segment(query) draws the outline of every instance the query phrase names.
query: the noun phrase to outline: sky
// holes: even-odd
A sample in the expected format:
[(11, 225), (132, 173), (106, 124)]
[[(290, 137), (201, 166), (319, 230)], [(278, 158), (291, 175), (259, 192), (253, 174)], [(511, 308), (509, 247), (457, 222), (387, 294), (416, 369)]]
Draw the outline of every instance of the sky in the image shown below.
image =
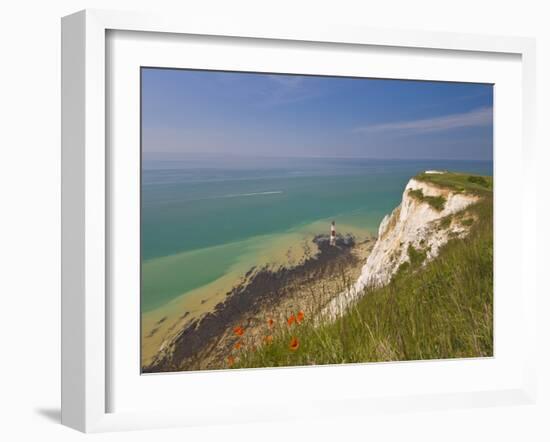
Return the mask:
[(292, 75), (170, 69), (142, 68), (142, 147), (144, 155), (152, 156), (167, 153), (175, 155), (207, 154), (240, 156), (293, 157), (351, 157), (393, 159), (430, 159), (493, 160), (493, 85), (482, 84)]

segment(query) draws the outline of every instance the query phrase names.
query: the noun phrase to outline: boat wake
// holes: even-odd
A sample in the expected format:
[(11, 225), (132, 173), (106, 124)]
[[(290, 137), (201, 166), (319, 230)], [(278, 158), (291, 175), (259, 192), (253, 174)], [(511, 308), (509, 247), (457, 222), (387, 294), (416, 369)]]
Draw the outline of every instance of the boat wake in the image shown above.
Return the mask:
[(284, 192), (279, 190), (277, 191), (272, 191), (258, 192), (252, 193), (232, 194), (224, 195), (214, 198), (231, 198), (244, 197), (259, 196), (268, 195), (281, 194)]

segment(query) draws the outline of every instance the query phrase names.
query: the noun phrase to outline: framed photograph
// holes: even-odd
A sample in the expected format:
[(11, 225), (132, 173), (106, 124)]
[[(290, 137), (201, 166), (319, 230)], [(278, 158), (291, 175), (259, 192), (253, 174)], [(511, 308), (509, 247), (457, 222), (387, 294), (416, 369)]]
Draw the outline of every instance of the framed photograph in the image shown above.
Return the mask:
[(533, 402), (535, 394), (534, 349), (536, 298), (533, 174), (534, 43), (531, 39), (345, 28), (269, 27), (240, 23), (223, 24), (105, 11), (85, 11), (63, 18), (62, 310), (62, 422), (85, 432), (357, 414), (384, 411), (480, 406)]

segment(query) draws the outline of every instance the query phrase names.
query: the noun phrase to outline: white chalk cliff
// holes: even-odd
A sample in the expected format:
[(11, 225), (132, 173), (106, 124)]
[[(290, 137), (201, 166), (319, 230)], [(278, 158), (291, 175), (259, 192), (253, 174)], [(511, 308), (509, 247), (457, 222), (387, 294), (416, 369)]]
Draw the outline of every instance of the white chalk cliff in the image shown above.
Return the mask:
[[(470, 228), (457, 220), (450, 218), (446, 224), (442, 222), (444, 218), (459, 212), (478, 201), (478, 196), (458, 192), (413, 178), (408, 183), (403, 194), (401, 204), (390, 214), (385, 216), (379, 227), (378, 238), (372, 251), (362, 269), (361, 275), (351, 289), (341, 293), (326, 306), (324, 313), (335, 318), (364, 293), (364, 288), (382, 286), (388, 283), (402, 264), (409, 261), (409, 246), (426, 253), (425, 263), (437, 256), (441, 247), (452, 237), (464, 237), (468, 232)], [(424, 197), (441, 197), (445, 200), (443, 210), (438, 210), (421, 198), (416, 197), (409, 191), (421, 191)]]

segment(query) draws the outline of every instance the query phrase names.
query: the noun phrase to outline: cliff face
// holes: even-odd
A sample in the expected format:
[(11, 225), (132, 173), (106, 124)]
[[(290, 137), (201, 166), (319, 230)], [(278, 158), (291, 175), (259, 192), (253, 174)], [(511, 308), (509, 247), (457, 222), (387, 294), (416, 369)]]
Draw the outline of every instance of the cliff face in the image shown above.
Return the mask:
[(366, 287), (386, 285), (402, 265), (412, 264), (411, 261), (421, 264), (432, 259), (438, 255), (439, 250), (450, 238), (463, 237), (467, 234), (472, 220), (468, 223), (450, 216), (477, 202), (479, 198), (474, 195), (457, 192), (412, 178), (408, 183), (404, 191), (401, 204), (390, 214), (386, 216), (380, 224), (377, 241), (363, 268), (360, 276), (352, 288), (333, 299), (325, 311), (330, 316), (337, 316), (360, 295)]

